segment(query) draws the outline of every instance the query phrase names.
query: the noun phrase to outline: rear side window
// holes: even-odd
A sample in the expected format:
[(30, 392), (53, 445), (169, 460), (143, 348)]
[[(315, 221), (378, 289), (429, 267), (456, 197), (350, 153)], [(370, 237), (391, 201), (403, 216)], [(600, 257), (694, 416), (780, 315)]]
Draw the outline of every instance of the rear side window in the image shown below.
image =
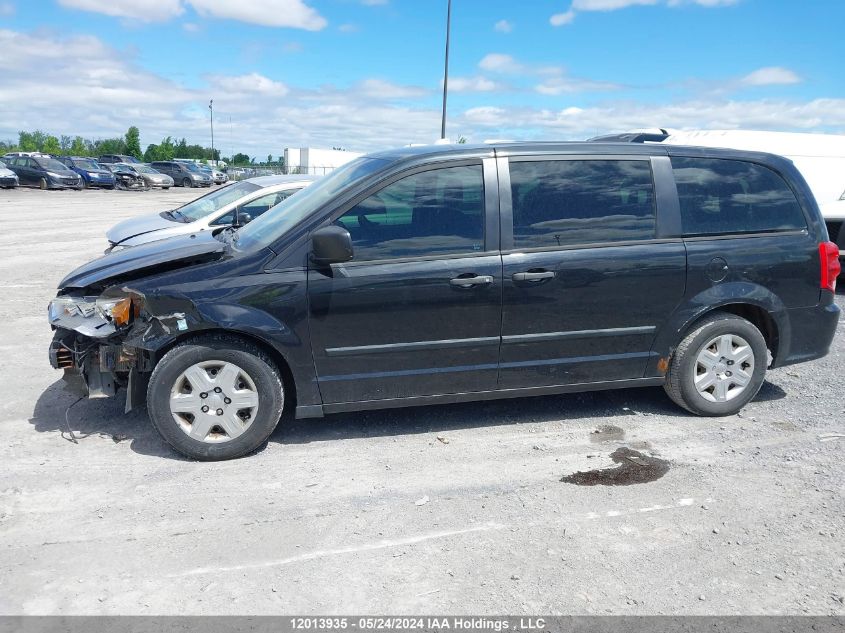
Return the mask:
[(558, 160), (554, 161), (514, 161), (510, 163), (514, 232), (514, 247), (519, 248), (535, 248), (564, 246), (590, 243), (645, 240), (655, 237), (655, 213), (653, 184), (650, 162), (641, 160)]
[(785, 230), (798, 230), (806, 228), (806, 221), (800, 206), (794, 194), (780, 175), (768, 168), (757, 164), (738, 160), (674, 157), (671, 159), (679, 196), (683, 233), (687, 236), (765, 232)]

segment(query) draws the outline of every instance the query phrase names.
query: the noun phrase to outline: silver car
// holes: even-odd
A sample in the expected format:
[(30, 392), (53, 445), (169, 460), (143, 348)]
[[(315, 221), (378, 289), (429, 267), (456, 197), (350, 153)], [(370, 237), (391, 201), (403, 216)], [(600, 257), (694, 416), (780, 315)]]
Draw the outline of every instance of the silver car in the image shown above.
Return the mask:
[(176, 209), (137, 217), (117, 224), (107, 232), (108, 246), (107, 253), (170, 237), (195, 233), (199, 231), (220, 229), (230, 226), (242, 226), (315, 181), (317, 176), (274, 176), (254, 178), (219, 188)]
[(17, 174), (12, 171), (0, 160), (0, 187), (7, 188), (13, 188), (17, 187), (19, 183)]
[(130, 164), (126, 163), (121, 165), (128, 167), (142, 178), (148, 187), (155, 187), (167, 190), (174, 185), (174, 180), (168, 175), (160, 172), (148, 165), (144, 164)]

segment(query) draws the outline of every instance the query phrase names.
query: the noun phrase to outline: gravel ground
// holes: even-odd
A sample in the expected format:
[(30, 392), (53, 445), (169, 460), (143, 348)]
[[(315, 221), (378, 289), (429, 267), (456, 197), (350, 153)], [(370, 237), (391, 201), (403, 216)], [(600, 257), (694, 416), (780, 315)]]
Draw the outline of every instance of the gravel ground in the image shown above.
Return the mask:
[[(845, 343), (841, 326), (831, 354), (819, 362), (771, 371), (758, 398), (739, 417), (696, 419), (677, 409), (658, 388), (341, 415), (314, 421), (284, 420), (266, 447), (248, 458), (226, 463), (194, 463), (176, 456), (154, 433), (143, 410), (124, 416), (120, 400), (75, 402), (46, 360), (51, 334), (44, 311), (59, 279), (75, 266), (99, 254), (106, 245), (103, 232), (114, 223), (140, 213), (165, 209), (198, 195), (198, 190), (174, 189), (165, 193), (0, 191), (4, 236), (0, 244), (0, 358), (0, 614), (544, 613), (593, 614), (845, 614), (845, 530), (842, 371)], [(646, 463), (617, 485), (583, 486), (592, 478), (572, 474), (631, 462), (626, 451), (637, 451)]]

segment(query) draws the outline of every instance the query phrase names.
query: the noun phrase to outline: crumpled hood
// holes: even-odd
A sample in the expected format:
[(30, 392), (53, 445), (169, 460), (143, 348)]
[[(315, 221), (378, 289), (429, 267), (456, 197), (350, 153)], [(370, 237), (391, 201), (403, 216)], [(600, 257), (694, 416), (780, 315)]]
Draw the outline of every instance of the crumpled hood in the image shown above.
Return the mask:
[(220, 259), (227, 250), (227, 246), (215, 238), (210, 230), (199, 233), (146, 243), (129, 249), (117, 251), (91, 261), (77, 268), (63, 279), (58, 285), (59, 289), (82, 288), (114, 278), (127, 276), (142, 277), (145, 271), (164, 265), (184, 262), (185, 266)]
[(8, 178), (9, 177), (14, 177), (15, 173), (11, 170), (7, 168), (1, 167), (0, 168), (0, 177)]
[(107, 231), (107, 239), (113, 244), (117, 244), (127, 239), (151, 232), (179, 226), (185, 226), (181, 223), (170, 220), (157, 213), (132, 218), (119, 223)]

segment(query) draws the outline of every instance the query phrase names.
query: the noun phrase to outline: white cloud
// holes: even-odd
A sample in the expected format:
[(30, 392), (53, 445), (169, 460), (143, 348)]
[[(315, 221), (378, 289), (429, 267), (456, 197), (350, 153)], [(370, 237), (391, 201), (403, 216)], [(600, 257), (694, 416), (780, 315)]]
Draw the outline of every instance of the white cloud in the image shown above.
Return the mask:
[[(589, 92), (609, 91), (619, 89), (618, 85), (608, 82), (573, 77), (569, 76), (563, 67), (557, 66), (530, 65), (519, 61), (509, 54), (491, 53), (481, 59), (478, 66), (481, 70), (491, 73), (524, 77), (541, 77), (542, 81), (533, 88), (536, 92), (549, 96)], [(477, 86), (486, 84), (478, 83), (482, 78), (476, 78), (476, 91), (482, 91)], [(488, 90), (500, 89), (501, 86), (493, 85)], [(472, 87), (472, 83), (460, 84), (467, 88)], [(489, 79), (483, 81), (492, 83)]]
[(754, 129), (792, 131), (817, 131), (840, 132), (845, 129), (845, 99), (817, 99), (806, 102), (797, 102), (781, 100), (697, 100), (661, 105), (625, 102), (609, 103), (585, 108), (571, 107), (560, 110), (529, 108), (512, 108), (482, 107), (468, 110), (461, 116), (474, 125), (470, 131), (475, 135), (518, 138), (582, 139), (602, 133), (652, 127), (664, 127), (680, 129)]
[(765, 67), (754, 71), (744, 77), (740, 81), (741, 84), (749, 86), (791, 85), (799, 83), (803, 80), (794, 71), (781, 67)]
[(323, 29), (327, 24), (326, 19), (302, 0), (147, 0), (143, 2), (137, 0), (57, 0), (64, 7), (99, 13), (111, 16), (138, 20), (146, 22), (165, 22), (183, 13), (185, 4), (192, 6), (199, 15), (222, 19), (230, 19), (264, 26), (297, 28), (314, 31)]
[(359, 31), (359, 27), (357, 25), (349, 23), (344, 23), (346, 24), (341, 24), (338, 28), (339, 31), (343, 33), (353, 33)]
[(167, 21), (181, 14), (183, 9), (181, 0), (149, 0), (145, 2), (139, 2), (135, 0), (111, 0), (107, 1), (99, 0), (58, 0), (59, 4), (67, 8), (77, 9), (104, 14), (114, 17), (127, 18), (148, 22), (162, 22)]
[(490, 92), (500, 90), (504, 88), (501, 84), (482, 76), (476, 76), (472, 77), (449, 77), (449, 92)]
[(429, 91), (419, 87), (398, 85), (384, 80), (374, 78), (365, 80), (355, 86), (356, 91), (364, 96), (379, 99), (390, 100), (413, 99), (425, 96)]
[(500, 73), (516, 74), (522, 72), (524, 67), (514, 59), (511, 55), (496, 53), (489, 53), (479, 63), (479, 67), (483, 70)]
[(288, 27), (316, 31), (323, 29), (327, 24), (327, 20), (302, 0), (185, 0), (201, 15), (224, 19), (231, 19), (249, 23), (272, 27)]
[(575, 11), (571, 10), (563, 13), (553, 14), (550, 19), (551, 26), (562, 26), (570, 23), (574, 20), (575, 16)]
[(225, 76), (215, 75), (209, 77), (209, 81), (213, 87), (230, 94), (245, 95), (258, 95), (280, 97), (289, 94), (289, 89), (285, 84), (270, 79), (258, 73), (250, 73), (245, 75), (235, 76)]
[(564, 94), (571, 94), (587, 92), (600, 92), (618, 90), (621, 86), (608, 82), (604, 82), (575, 78), (562, 74), (548, 79), (534, 87), (539, 94), (554, 96)]
[(669, 7), (679, 7), (685, 5), (696, 5), (708, 8), (728, 6), (738, 3), (742, 0), (573, 0), (568, 11), (554, 14), (550, 17), (550, 25), (555, 26), (561, 26), (571, 24), (579, 12), (607, 12), (637, 6), (646, 6), (665, 5)]
[(202, 28), (198, 23), (187, 22), (182, 25), (183, 30), (189, 33), (196, 33), (201, 32)]
[(15, 14), (16, 8), (12, 2), (8, 1), (0, 2), (0, 17), (10, 17)]
[(495, 31), (503, 33), (508, 33), (512, 32), (513, 28), (513, 24), (506, 19), (502, 19), (495, 23), (494, 28)]
[[(344, 88), (331, 85), (309, 90), (282, 82), (282, 78), (253, 73), (201, 77), (198, 88), (192, 75), (189, 85), (164, 78), (141, 67), (130, 52), (118, 50), (93, 37), (64, 37), (40, 33), (35, 35), (0, 29), (0, 102), (4, 113), (0, 120), (0, 140), (15, 140), (19, 130), (41, 129), (48, 133), (100, 138), (124, 134), (129, 125), (139, 125), (144, 147), (168, 135), (208, 144), (208, 99), (214, 98), (215, 143), (225, 153), (241, 151), (253, 156), (278, 155), (286, 146), (346, 147), (363, 152), (437, 139), (440, 131), (440, 96), (438, 90), (394, 84), (376, 77)], [(581, 139), (607, 132), (655, 126), (683, 129), (755, 129), (845, 132), (845, 99), (785, 100), (729, 99), (716, 95), (659, 104), (621, 100), (608, 93), (607, 100), (589, 105), (569, 102), (565, 108), (542, 107), (552, 99), (534, 99), (535, 107), (507, 106), (494, 101), (485, 77), (457, 77), (453, 81), (476, 91), (475, 106), (464, 110), (449, 106), (448, 137), (535, 139)], [(528, 70), (536, 83), (588, 81), (529, 67), (510, 57), (511, 63)], [(42, 70), (37, 76), (30, 73), (33, 66)]]
[(389, 2), (389, 0), (361, 0), (361, 3), (366, 6), (378, 6), (387, 5)]

